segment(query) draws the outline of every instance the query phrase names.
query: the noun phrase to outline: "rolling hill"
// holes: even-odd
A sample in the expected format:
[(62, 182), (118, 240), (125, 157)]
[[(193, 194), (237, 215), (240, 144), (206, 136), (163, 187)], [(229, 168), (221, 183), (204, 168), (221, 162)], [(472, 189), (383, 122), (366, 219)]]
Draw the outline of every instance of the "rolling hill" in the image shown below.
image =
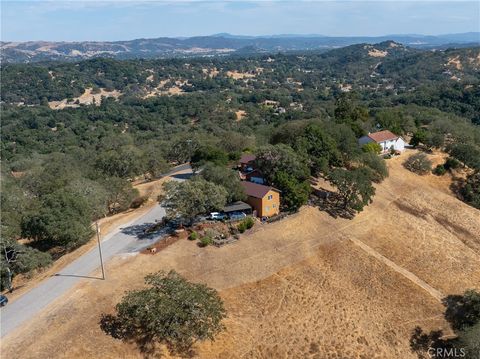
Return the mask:
[(480, 33), (466, 33), (435, 36), (413, 35), (393, 35), (374, 37), (332, 37), (317, 35), (285, 35), (263, 36), (239, 36), (227, 34), (220, 34), (209, 36), (201, 36), (186, 38), (171, 38), (163, 37), (152, 39), (137, 39), (125, 41), (105, 42), (61, 42), (35, 41), (18, 43), (14, 42), (0, 42), (1, 62), (14, 63), (23, 63), (43, 61), (75, 61), (97, 57), (107, 57), (119, 59), (204, 56), (234, 54), (238, 52), (243, 53), (247, 50), (254, 53), (298, 51), (307, 50), (324, 50), (362, 43), (367, 43), (371, 44), (391, 40), (413, 47), (435, 49), (442, 49), (450, 47), (459, 47), (472, 46), (480, 44)]

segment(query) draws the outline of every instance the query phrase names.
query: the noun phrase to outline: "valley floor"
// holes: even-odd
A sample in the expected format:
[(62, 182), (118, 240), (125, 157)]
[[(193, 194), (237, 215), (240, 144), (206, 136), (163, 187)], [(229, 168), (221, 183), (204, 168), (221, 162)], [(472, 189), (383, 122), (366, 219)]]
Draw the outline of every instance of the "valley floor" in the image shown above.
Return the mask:
[[(54, 303), (43, 313), (2, 340), (2, 356), (14, 358), (134, 358), (143, 356), (135, 346), (115, 340), (102, 333), (98, 323), (102, 313), (111, 313), (125, 290), (142, 287), (142, 278), (153, 271), (174, 269), (193, 281), (203, 282), (219, 290), (227, 308), (226, 331), (219, 335), (215, 342), (198, 344), (195, 349), (200, 358), (417, 358), (408, 348), (411, 331), (418, 325), (425, 330), (442, 329), (448, 334), (450, 328), (443, 318), (444, 308), (439, 299), (443, 296), (460, 293), (469, 288), (480, 289), (480, 212), (456, 199), (449, 190), (450, 178), (430, 175), (421, 177), (407, 171), (401, 165), (406, 155), (387, 161), (391, 176), (378, 186), (374, 202), (352, 220), (335, 219), (313, 207), (305, 207), (298, 213), (276, 223), (257, 226), (253, 233), (242, 237), (239, 242), (222, 248), (200, 248), (190, 241), (180, 240), (155, 255), (119, 256), (107, 264), (107, 281), (85, 281)], [(153, 356), (168, 355), (162, 347)]]

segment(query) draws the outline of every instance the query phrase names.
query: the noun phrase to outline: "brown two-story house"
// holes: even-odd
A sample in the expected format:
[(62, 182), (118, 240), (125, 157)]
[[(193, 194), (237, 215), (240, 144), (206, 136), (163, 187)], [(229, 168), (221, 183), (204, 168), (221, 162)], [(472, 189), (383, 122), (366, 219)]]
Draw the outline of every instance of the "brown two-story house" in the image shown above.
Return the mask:
[(246, 201), (255, 210), (258, 217), (270, 217), (275, 215), (280, 212), (280, 191), (272, 187), (246, 181), (241, 182), (245, 192), (248, 197)]
[(241, 171), (244, 172), (248, 172), (253, 170), (253, 164), (256, 158), (256, 157), (254, 154), (246, 153), (242, 155), (239, 161), (239, 166)]

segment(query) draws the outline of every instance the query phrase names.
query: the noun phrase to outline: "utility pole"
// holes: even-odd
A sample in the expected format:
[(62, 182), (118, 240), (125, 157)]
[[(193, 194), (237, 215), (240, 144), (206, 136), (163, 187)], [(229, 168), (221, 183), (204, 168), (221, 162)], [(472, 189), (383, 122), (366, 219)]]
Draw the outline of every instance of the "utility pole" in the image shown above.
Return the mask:
[(100, 259), (102, 272), (102, 279), (105, 280), (105, 273), (103, 260), (101, 247), (100, 238), (100, 231), (98, 221), (96, 221), (96, 229), (98, 246)]

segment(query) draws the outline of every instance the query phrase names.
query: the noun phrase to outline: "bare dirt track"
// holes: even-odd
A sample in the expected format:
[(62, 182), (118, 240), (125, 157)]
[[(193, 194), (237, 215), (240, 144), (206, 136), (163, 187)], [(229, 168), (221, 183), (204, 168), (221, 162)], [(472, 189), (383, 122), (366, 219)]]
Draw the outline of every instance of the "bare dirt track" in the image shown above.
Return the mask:
[[(202, 249), (187, 240), (180, 240), (155, 255), (142, 255), (115, 258), (107, 267), (108, 281), (85, 281), (28, 324), (2, 340), (2, 356), (16, 358), (133, 358), (142, 357), (135, 346), (117, 341), (103, 334), (97, 325), (101, 314), (111, 312), (125, 290), (141, 287), (144, 274), (161, 269), (174, 269), (194, 281), (203, 282), (218, 289), (224, 299), (229, 315), (225, 322), (227, 329), (212, 343), (203, 343), (196, 346), (197, 357), (206, 358), (417, 358), (409, 349), (409, 339), (413, 328), (418, 324), (426, 330), (450, 328), (443, 318), (444, 309), (435, 294), (457, 294), (468, 288), (480, 289), (480, 212), (456, 199), (449, 191), (449, 177), (418, 176), (405, 170), (401, 165), (406, 155), (387, 161), (391, 176), (378, 186), (374, 202), (353, 220), (335, 219), (313, 207), (307, 207), (295, 215), (270, 225), (257, 225), (255, 231), (234, 244), (219, 249), (210, 247)], [(416, 278), (433, 290), (427, 290), (416, 282)], [(167, 354), (159, 347), (158, 355)]]

